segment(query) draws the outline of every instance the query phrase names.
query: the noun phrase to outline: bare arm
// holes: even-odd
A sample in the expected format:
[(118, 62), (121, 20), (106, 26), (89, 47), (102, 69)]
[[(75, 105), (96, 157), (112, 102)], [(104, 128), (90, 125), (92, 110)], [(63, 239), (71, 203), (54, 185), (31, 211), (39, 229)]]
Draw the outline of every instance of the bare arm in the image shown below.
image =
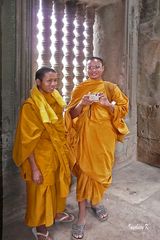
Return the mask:
[(72, 119), (73, 119), (77, 117), (81, 114), (82, 111), (84, 106), (89, 105), (90, 105), (94, 102), (89, 99), (89, 95), (84, 95), (80, 101), (75, 107), (70, 110), (70, 114)]
[(81, 111), (82, 113), (83, 106), (80, 101), (76, 106), (77, 107), (72, 108), (70, 111), (71, 118), (73, 119), (80, 115)]
[(35, 161), (34, 156), (32, 153), (29, 157), (29, 161), (32, 173), (32, 178), (33, 182), (38, 183), (36, 184), (41, 184), (43, 182), (43, 178), (41, 173), (37, 166)]

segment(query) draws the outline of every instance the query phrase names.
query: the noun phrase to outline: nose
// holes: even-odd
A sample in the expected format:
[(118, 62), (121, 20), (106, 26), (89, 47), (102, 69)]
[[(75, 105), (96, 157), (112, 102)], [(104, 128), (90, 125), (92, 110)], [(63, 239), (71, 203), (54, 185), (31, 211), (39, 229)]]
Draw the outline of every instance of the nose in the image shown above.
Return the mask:
[(90, 70), (94, 71), (98, 70), (94, 67)]
[(51, 86), (53, 86), (53, 87), (57, 85), (57, 81), (52, 80), (54, 81), (51, 82)]

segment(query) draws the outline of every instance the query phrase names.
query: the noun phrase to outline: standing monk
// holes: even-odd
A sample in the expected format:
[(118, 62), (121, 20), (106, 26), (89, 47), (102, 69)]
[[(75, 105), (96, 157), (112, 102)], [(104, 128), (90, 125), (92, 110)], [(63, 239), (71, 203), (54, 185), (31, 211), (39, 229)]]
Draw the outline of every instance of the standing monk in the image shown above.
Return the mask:
[(87, 63), (87, 67), (88, 79), (80, 84), (73, 90), (70, 103), (65, 114), (65, 120), (68, 133), (68, 140), (70, 143), (76, 154), (76, 163), (74, 167), (74, 172), (77, 178), (77, 199), (79, 206), (79, 214), (77, 223), (72, 225), (72, 235), (73, 239), (82, 239), (84, 235), (86, 208), (86, 201), (89, 201), (95, 216), (101, 221), (107, 220), (108, 215), (104, 206), (100, 204), (106, 190), (112, 182), (112, 169), (114, 162), (115, 145), (117, 140), (122, 140), (124, 136), (128, 133), (128, 129), (123, 119), (128, 111), (128, 99), (121, 91), (116, 84), (109, 82), (102, 81), (102, 76), (104, 69), (103, 60), (97, 57), (91, 57)]
[(58, 91), (55, 89), (57, 85), (57, 74), (52, 68), (43, 67), (37, 71), (35, 76), (36, 84), (32, 89), (30, 93), (30, 97), (25, 101), (21, 108), (15, 139), (13, 151), (13, 158), (16, 164), (21, 170), (21, 174), (26, 183), (27, 201), (27, 205), (25, 221), (28, 226), (31, 227), (36, 239), (41, 240), (52, 240), (47, 228), (55, 222), (69, 222), (74, 220), (74, 216), (64, 211), (66, 197), (69, 191), (70, 181), (70, 169), (69, 164), (70, 158), (69, 149), (66, 141), (63, 120), (63, 109), (66, 105)]

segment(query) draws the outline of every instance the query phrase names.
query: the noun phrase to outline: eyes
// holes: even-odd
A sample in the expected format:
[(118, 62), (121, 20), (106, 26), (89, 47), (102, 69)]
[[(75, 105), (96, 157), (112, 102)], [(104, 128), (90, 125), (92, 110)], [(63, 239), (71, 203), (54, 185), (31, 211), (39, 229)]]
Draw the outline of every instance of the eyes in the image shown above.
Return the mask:
[(46, 80), (46, 83), (48, 84), (57, 83), (57, 79), (50, 79)]
[(102, 68), (102, 66), (100, 65), (96, 65), (92, 66), (87, 66), (87, 69), (90, 70), (94, 70), (94, 69), (98, 70)]

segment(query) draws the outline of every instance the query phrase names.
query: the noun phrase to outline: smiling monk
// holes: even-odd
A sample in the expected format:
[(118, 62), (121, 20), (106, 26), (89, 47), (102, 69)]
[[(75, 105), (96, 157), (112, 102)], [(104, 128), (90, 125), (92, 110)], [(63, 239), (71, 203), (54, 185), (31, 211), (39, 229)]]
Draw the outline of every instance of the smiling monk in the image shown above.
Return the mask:
[(30, 93), (30, 97), (25, 101), (21, 108), (16, 134), (13, 152), (13, 158), (17, 166), (20, 167), (22, 176), (26, 182), (27, 198), (26, 223), (28, 226), (33, 227), (33, 233), (38, 240), (51, 240), (53, 239), (49, 234), (47, 227), (53, 224), (53, 222), (70, 222), (74, 220), (74, 216), (64, 211), (66, 198), (69, 192), (70, 180), (70, 168), (69, 166), (71, 158), (70, 151), (66, 141), (63, 119), (63, 109), (66, 105), (58, 91), (55, 89), (57, 85), (57, 74), (52, 68), (43, 67), (37, 71), (35, 76), (36, 84), (32, 89)]
[(84, 235), (86, 211), (86, 201), (90, 202), (94, 215), (101, 221), (107, 220), (108, 214), (104, 205), (100, 204), (103, 198), (105, 192), (111, 183), (112, 179), (112, 169), (114, 162), (115, 145), (117, 140), (122, 141), (123, 137), (128, 133), (128, 129), (123, 119), (128, 111), (128, 98), (122, 92), (117, 85), (110, 82), (103, 81), (102, 76), (104, 69), (103, 59), (96, 57), (91, 57), (87, 63), (87, 67), (88, 79), (80, 84), (73, 90), (70, 103), (65, 113), (65, 120), (68, 133), (68, 140), (76, 155), (76, 163), (74, 167), (74, 172), (77, 178), (77, 199), (79, 206), (78, 222), (72, 226), (72, 235), (73, 239), (82, 239)]

